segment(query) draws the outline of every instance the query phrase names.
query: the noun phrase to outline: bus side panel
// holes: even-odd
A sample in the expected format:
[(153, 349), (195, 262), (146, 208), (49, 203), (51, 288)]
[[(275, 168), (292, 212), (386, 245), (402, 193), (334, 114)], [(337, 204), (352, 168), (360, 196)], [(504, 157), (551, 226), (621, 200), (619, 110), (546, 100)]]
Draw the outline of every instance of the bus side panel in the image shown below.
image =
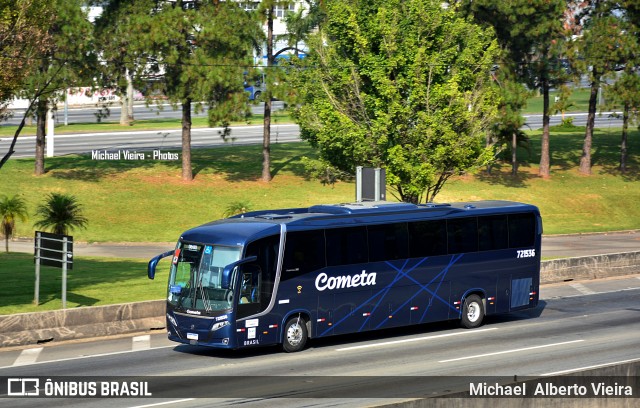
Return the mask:
[(538, 261), (534, 259), (530, 259), (520, 263), (515, 267), (511, 268), (511, 273), (504, 273), (499, 276), (496, 286), (496, 313), (507, 313), (511, 311), (537, 307), (539, 284), (539, 272)]
[(369, 315), (374, 306), (372, 299), (372, 294), (371, 290), (360, 290), (340, 293), (336, 293), (333, 297), (333, 313), (332, 311), (333, 334), (341, 334), (359, 332), (369, 330), (370, 326)]
[(315, 333), (314, 337), (319, 337), (332, 335), (334, 330), (333, 317), (333, 293), (324, 291), (326, 292), (319, 292), (317, 299), (316, 319), (315, 324)]
[(372, 315), (371, 322), (371, 328), (375, 330), (379, 329), (396, 327), (410, 324), (411, 317), (409, 301), (417, 293), (421, 290), (419, 286), (415, 285), (406, 285), (406, 279), (403, 286), (395, 285), (386, 291), (382, 292), (376, 300), (377, 307)]
[(447, 320), (451, 311), (450, 292), (450, 281), (429, 284), (419, 288), (420, 290), (408, 305), (410, 313), (410, 324), (417, 324), (435, 322)]

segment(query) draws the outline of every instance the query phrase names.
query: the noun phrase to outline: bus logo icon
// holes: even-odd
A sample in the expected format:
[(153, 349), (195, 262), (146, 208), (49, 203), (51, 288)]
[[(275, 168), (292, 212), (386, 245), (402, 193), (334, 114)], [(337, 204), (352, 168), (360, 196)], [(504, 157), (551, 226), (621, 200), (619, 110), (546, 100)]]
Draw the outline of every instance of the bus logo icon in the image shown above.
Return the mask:
[(8, 396), (39, 396), (39, 378), (8, 378)]

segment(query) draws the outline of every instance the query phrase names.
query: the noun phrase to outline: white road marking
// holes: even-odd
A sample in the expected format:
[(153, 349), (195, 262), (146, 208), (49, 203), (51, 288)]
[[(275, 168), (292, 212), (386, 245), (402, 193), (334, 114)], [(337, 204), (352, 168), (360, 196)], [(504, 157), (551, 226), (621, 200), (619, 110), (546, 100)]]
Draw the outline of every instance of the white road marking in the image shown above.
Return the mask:
[[(54, 136), (56, 139), (60, 138), (69, 139), (87, 137), (116, 136), (156, 134), (163, 133), (176, 133), (178, 134), (182, 131), (179, 129), (157, 129), (159, 130), (137, 131), (118, 131), (93, 133), (71, 134), (62, 134)], [(218, 127), (196, 128), (191, 129), (191, 133), (200, 133), (221, 130), (222, 128)], [(258, 125), (248, 125), (246, 126), (233, 126), (229, 128), (232, 130), (240, 130), (255, 129)], [(21, 136), (20, 141), (29, 140), (35, 140), (36, 136)], [(273, 126), (284, 127), (296, 127), (299, 125), (293, 124), (279, 124)], [(10, 141), (14, 137), (7, 137), (5, 141)]]
[(489, 328), (485, 329), (475, 330), (470, 330), (439, 335), (416, 338), (394, 341), (379, 343), (337, 349), (336, 351), (346, 351), (376, 347), (380, 347), (390, 345), (394, 345), (404, 343), (422, 341), (434, 339), (454, 336), (466, 334), (475, 334), (498, 329), (496, 328)]
[(150, 343), (150, 335), (144, 335), (142, 336), (137, 336), (132, 338), (132, 351), (144, 350), (149, 349), (151, 348)]
[[(38, 364), (36, 365), (44, 364), (62, 362), (77, 360), (84, 359), (109, 356), (136, 352), (138, 351), (129, 350), (125, 351), (122, 351), (106, 353), (91, 355), (87, 355), (60, 359), (43, 361), (39, 362), (34, 362), (30, 364)], [(154, 347), (148, 350), (157, 350), (167, 348), (175, 348), (177, 345), (171, 345), (167, 346)], [(4, 367), (0, 367), (0, 369), (11, 367), (9, 365)], [(140, 351), (147, 351), (145, 350), (137, 350)]]
[(573, 341), (563, 342), (537, 346), (528, 347), (524, 348), (516, 349), (484, 354), (462, 357), (453, 359), (443, 360), (439, 361), (439, 363), (444, 363), (464, 360), (478, 358), (486, 357), (504, 354), (513, 353), (532, 350), (536, 349), (552, 347), (582, 342), (585, 340), (575, 340)]
[(596, 292), (588, 288), (582, 284), (580, 283), (572, 283), (568, 286), (570, 286), (575, 289), (581, 293), (585, 295), (591, 295), (596, 293)]
[(160, 406), (164, 405), (175, 404), (183, 402), (186, 402), (195, 400), (195, 398), (187, 398), (189, 399), (184, 399), (169, 401), (144, 405), (134, 406), (136, 407), (129, 407), (132, 408), (144, 408)]
[(583, 367), (560, 371), (543, 374), (540, 375), (544, 376), (549, 376), (560, 375), (580, 371), (592, 369), (602, 367), (627, 363), (632, 362), (640, 361), (640, 359), (628, 359), (630, 360), (625, 360), (613, 362), (605, 363), (597, 365)]
[(35, 363), (39, 355), (43, 351), (43, 347), (36, 348), (26, 349), (22, 350), (22, 351), (18, 357), (14, 362), (13, 366), (27, 365)]

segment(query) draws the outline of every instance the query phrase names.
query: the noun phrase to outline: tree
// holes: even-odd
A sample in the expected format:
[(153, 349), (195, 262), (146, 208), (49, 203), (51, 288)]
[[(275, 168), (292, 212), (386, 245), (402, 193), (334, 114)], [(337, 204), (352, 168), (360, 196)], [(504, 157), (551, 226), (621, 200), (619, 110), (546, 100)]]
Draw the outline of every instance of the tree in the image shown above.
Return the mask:
[(627, 171), (628, 151), (628, 129), (630, 123), (638, 123), (640, 116), (639, 108), (640, 106), (640, 77), (635, 68), (629, 67), (612, 85), (605, 87), (605, 97), (607, 101), (607, 106), (614, 108), (622, 106), (622, 112), (623, 126), (621, 136), (620, 153), (619, 170), (623, 173)]
[(541, 142), (541, 153), (539, 173), (542, 177), (550, 176), (550, 161), (549, 138), (550, 108), (549, 97), (550, 89), (565, 82), (568, 75), (560, 60), (566, 54), (567, 42), (567, 34), (563, 26), (565, 18), (566, 2), (562, 0), (512, 0), (503, 2), (492, 0), (466, 0), (461, 2), (467, 12), (474, 16), (476, 21), (491, 25), (495, 30), (500, 45), (509, 55), (512, 62), (519, 65), (518, 73), (521, 80), (527, 84), (530, 89), (539, 89), (543, 97), (543, 132)]
[(0, 65), (2, 69), (0, 73), (0, 105), (11, 99), (21, 88), (24, 80), (34, 63), (34, 56), (48, 45), (49, 36), (46, 29), (52, 17), (52, 12), (47, 6), (47, 2), (40, 0), (0, 0)]
[(590, 83), (590, 93), (587, 123), (582, 154), (580, 161), (579, 172), (586, 175), (591, 174), (591, 150), (597, 105), (598, 93), (601, 87), (604, 76), (613, 72), (618, 64), (623, 64), (633, 58), (635, 36), (624, 34), (627, 28), (616, 3), (603, 0), (591, 0), (582, 17), (585, 27), (583, 34), (577, 42), (579, 53), (583, 58), (581, 66), (582, 72), (588, 74)]
[(270, 169), (270, 133), (273, 90), (273, 69), (276, 65), (274, 51), (274, 21), (276, 17), (276, 8), (288, 9), (289, 5), (293, 3), (292, 0), (262, 0), (258, 9), (258, 13), (266, 23), (267, 28), (266, 41), (266, 50), (267, 64), (265, 74), (267, 86), (263, 94), (264, 106), (263, 141), (262, 152), (263, 156), (262, 173), (262, 180), (266, 182), (271, 181), (272, 177)]
[[(258, 23), (250, 13), (246, 13), (236, 2), (220, 1), (197, 1), (178, 0), (174, 1), (158, 1), (158, 8), (148, 16), (140, 31), (153, 59), (159, 78), (156, 85), (174, 106), (182, 106), (182, 177), (186, 182), (193, 179), (191, 160), (191, 115), (192, 105), (197, 110), (202, 109), (204, 104), (208, 106), (208, 119), (211, 126), (220, 125), (225, 127), (223, 138), (227, 135), (230, 120), (248, 116), (250, 112), (243, 84), (243, 73), (252, 63), (250, 57), (262, 33)], [(149, 101), (154, 101), (155, 95), (151, 93), (146, 95)]]
[(69, 231), (78, 228), (86, 228), (88, 220), (82, 213), (82, 207), (74, 196), (66, 194), (56, 193), (50, 193), (47, 197), (45, 203), (38, 206), (36, 210), (36, 216), (40, 218), (34, 225), (36, 228), (49, 229), (55, 234), (67, 235)]
[(338, 169), (353, 174), (355, 166), (386, 167), (387, 182), (394, 187), (401, 201), (416, 203), (433, 200), (448, 179), (477, 166), (485, 166), (493, 158), (493, 148), (485, 146), (485, 135), (495, 116), (496, 96), (489, 84), (489, 73), (498, 51), (492, 33), (466, 21), (451, 7), (444, 7), (439, 0), (375, 0), (326, 1), (327, 16), (318, 33), (310, 38), (310, 55), (298, 63), (300, 68), (292, 72), (299, 97), (300, 107), (294, 112), (301, 129), (301, 137), (319, 149), (320, 160)]
[[(50, 46), (51, 38), (48, 29), (54, 18), (54, 9), (49, 6), (50, 1), (38, 0), (0, 0), (0, 67), (0, 118), (7, 115), (6, 107), (9, 101), (14, 97), (24, 88), (26, 79), (36, 68), (41, 54)], [(0, 169), (14, 152), (14, 148), (18, 137), (25, 124), (26, 117), (31, 114), (31, 107), (43, 91), (42, 87), (32, 97), (28, 108), (14, 135), (11, 145), (0, 161)]]
[(512, 175), (516, 177), (518, 168), (517, 149), (519, 147), (529, 148), (529, 137), (520, 129), (525, 125), (525, 120), (521, 113), (527, 102), (530, 93), (518, 80), (512, 67), (510, 67), (508, 61), (503, 61), (494, 74), (494, 79), (499, 91), (500, 98), (499, 100), (497, 120), (492, 129), (491, 135), (493, 142), (499, 145), (507, 146), (506, 152), (510, 152), (512, 168)]
[(145, 18), (154, 7), (154, 0), (145, 0), (132, 2), (127, 0), (95, 0), (103, 6), (103, 13), (95, 20), (96, 46), (104, 63), (99, 65), (101, 76), (101, 85), (106, 88), (115, 90), (121, 101), (121, 108), (120, 124), (128, 126), (133, 124), (133, 92), (134, 82), (143, 75), (146, 65), (147, 51), (141, 41), (141, 37), (138, 30), (141, 25), (141, 20)]
[(92, 27), (83, 8), (85, 0), (54, 0), (48, 2), (48, 6), (55, 10), (54, 17), (47, 28), (47, 32), (50, 37), (48, 47), (44, 48), (35, 57), (38, 62), (25, 81), (25, 92), (27, 97), (35, 102), (35, 111), (37, 116), (36, 137), (35, 166), (34, 175), (44, 175), (44, 160), (45, 132), (47, 111), (59, 97), (59, 91), (76, 82), (81, 78), (89, 75), (89, 67), (94, 63), (92, 39)]
[(9, 251), (9, 240), (14, 235), (16, 226), (15, 227), (16, 220), (26, 221), (28, 215), (25, 201), (17, 195), (10, 197), (4, 195), (0, 197), (0, 216), (3, 218), (0, 224), (2, 228), (2, 233), (5, 239), (5, 247), (7, 254)]
[(621, 55), (626, 60), (617, 65), (623, 67), (622, 74), (618, 76), (611, 85), (605, 84), (604, 92), (607, 108), (612, 109), (622, 108), (623, 127), (621, 137), (619, 170), (623, 173), (627, 171), (628, 151), (628, 128), (630, 123), (638, 123), (640, 112), (640, 79), (639, 75), (640, 53), (640, 44), (638, 40), (640, 36), (640, 7), (636, 2), (628, 1), (623, 3), (624, 28), (619, 34), (623, 37), (622, 42), (628, 50)]

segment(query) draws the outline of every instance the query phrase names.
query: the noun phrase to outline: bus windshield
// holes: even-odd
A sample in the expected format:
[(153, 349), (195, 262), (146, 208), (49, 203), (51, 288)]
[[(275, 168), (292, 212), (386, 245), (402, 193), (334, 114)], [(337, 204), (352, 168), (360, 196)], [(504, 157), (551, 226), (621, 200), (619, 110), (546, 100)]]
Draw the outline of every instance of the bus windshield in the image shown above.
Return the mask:
[(240, 259), (241, 247), (235, 247), (184, 243), (179, 241), (172, 262), (169, 281), (168, 300), (177, 310), (191, 310), (208, 313), (226, 311), (233, 308), (233, 296), (235, 283), (233, 277), (229, 288), (222, 288), (222, 276), (224, 267)]

